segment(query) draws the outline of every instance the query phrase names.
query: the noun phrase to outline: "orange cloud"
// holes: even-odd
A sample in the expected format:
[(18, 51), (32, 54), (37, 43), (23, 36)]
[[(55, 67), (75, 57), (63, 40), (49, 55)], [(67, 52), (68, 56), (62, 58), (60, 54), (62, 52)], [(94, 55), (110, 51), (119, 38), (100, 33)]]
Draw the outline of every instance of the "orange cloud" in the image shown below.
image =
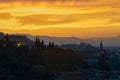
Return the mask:
[(0, 13), (0, 19), (3, 20), (7, 20), (12, 18), (13, 16), (9, 13)]
[(48, 6), (55, 7), (53, 6), (60, 7), (66, 7), (73, 8), (71, 7), (78, 8), (82, 8), (97, 7), (104, 7), (102, 6), (107, 7), (115, 7), (120, 8), (120, 1), (118, 0), (113, 0), (115, 1), (111, 0), (0, 0), (0, 5), (1, 3), (0, 7), (4, 8), (5, 7), (14, 7), (18, 6), (16, 7), (23, 5), (24, 3), (24, 6), (31, 6), (29, 5), (34, 6), (44, 6), (44, 7)]
[(2, 31), (8, 33), (26, 33), (34, 35), (39, 35), (58, 36), (73, 36), (85, 38), (96, 37), (106, 37), (120, 35), (119, 30), (120, 32), (120, 4), (119, 6), (120, 1), (118, 0), (73, 0), (0, 0), (0, 31)]
[(78, 20), (77, 17), (75, 18), (68, 15), (64, 15), (52, 14), (35, 14), (37, 15), (32, 15), (26, 16), (16, 17), (16, 18), (19, 24), (20, 23), (22, 25), (49, 25), (60, 24), (67, 23), (65, 24), (70, 23), (77, 21)]
[(65, 36), (63, 37), (69, 37), (73, 36), (81, 38), (100, 38), (113, 37), (119, 35), (120, 35), (119, 33), (120, 29), (119, 26), (116, 26), (114, 29), (112, 25), (111, 27), (109, 26), (105, 27), (103, 27), (95, 28), (97, 27), (93, 28), (86, 29), (82, 28), (51, 28), (37, 29), (29, 30), (25, 29), (17, 30), (3, 29), (0, 30), (3, 31), (6, 33), (16, 34), (17, 33), (22, 34), (26, 34), (30, 33), (32, 35), (39, 35), (43, 36), (45, 35), (59, 37), (57, 36), (61, 37)]

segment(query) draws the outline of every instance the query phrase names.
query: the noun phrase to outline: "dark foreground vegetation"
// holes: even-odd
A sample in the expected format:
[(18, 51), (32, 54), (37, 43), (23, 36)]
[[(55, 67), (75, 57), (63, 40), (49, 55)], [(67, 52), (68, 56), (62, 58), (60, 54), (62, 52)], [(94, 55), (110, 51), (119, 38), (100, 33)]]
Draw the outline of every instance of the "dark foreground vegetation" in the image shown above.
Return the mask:
[[(78, 75), (77, 71), (79, 72), (80, 70), (80, 74), (77, 78), (81, 76), (81, 78), (79, 79), (84, 80), (91, 80), (96, 77), (101, 77), (102, 78), (109, 74), (110, 74), (111, 77), (113, 71), (115, 72), (115, 76), (117, 74), (119, 75), (120, 73), (118, 72), (116, 73), (115, 71), (119, 71), (120, 69), (120, 60), (118, 56), (117, 57), (115, 52), (112, 53), (103, 49), (103, 46), (101, 42), (100, 49), (96, 50), (97, 48), (91, 52), (89, 50), (87, 51), (82, 51), (76, 52), (69, 49), (64, 49), (59, 47), (54, 44), (54, 42), (51, 42), (47, 45), (45, 45), (43, 39), (41, 42), (37, 37), (33, 46), (28, 46), (21, 42), (17, 42), (10, 40), (9, 35), (5, 35), (3, 39), (0, 39), (0, 80), (52, 80), (55, 75), (63, 72), (65, 79), (67, 71), (70, 79), (72, 74), (72, 76), (76, 76)], [(96, 55), (90, 55), (91, 53), (95, 53), (95, 54)], [(90, 46), (91, 45), (87, 45), (88, 49)], [(86, 45), (82, 44), (82, 47)], [(98, 75), (95, 74), (100, 74), (100, 76)], [(118, 51), (117, 54), (118, 55), (119, 55)], [(100, 54), (97, 56), (96, 54)], [(85, 78), (83, 79), (82, 79), (83, 77)], [(97, 80), (97, 78), (94, 80)], [(73, 73), (68, 73), (71, 72)], [(82, 76), (83, 75), (84, 73), (84, 76)], [(102, 80), (104, 79), (99, 79)]]
[(73, 51), (69, 50), (62, 49), (56, 46), (55, 46), (53, 42), (50, 42), (48, 46), (44, 45), (44, 41), (40, 41), (39, 38), (36, 38), (36, 40), (34, 46), (30, 48), (30, 47), (25, 45), (22, 43), (18, 43), (9, 40), (9, 35), (6, 35), (5, 38), (0, 40), (0, 80), (46, 80), (50, 79), (50, 77), (57, 73), (58, 73), (62, 71), (71, 71), (76, 69), (77, 60), (77, 56), (75, 55)]

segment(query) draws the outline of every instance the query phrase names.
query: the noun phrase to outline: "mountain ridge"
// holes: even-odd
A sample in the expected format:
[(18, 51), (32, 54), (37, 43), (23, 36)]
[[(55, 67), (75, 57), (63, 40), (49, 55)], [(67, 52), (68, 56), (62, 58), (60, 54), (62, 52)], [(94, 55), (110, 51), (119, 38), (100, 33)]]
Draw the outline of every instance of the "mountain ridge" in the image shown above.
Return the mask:
[(82, 39), (75, 37), (71, 36), (73, 37), (57, 37), (45, 36), (41, 36), (37, 35), (37, 36), (33, 36), (29, 34), (21, 34), (27, 36), (29, 39), (34, 41), (36, 37), (39, 37), (41, 39), (39, 40), (44, 40), (47, 45), (49, 42), (56, 42), (54, 43), (58, 45), (67, 44), (80, 44), (81, 42), (85, 42), (93, 45), (98, 47), (101, 41), (103, 42), (104, 46), (108, 47), (106, 46), (113, 47), (120, 47), (120, 36), (105, 38), (94, 38), (86, 39)]
[(83, 39), (72, 36), (70, 37), (58, 37), (44, 36), (45, 35), (41, 36), (37, 35), (35, 36), (28, 34), (11, 34), (14, 35), (18, 35), (27, 36), (30, 40), (35, 41), (35, 38), (38, 37), (41, 39), (39, 40), (44, 40), (46, 45), (47, 44), (50, 42), (54, 42), (56, 45), (69, 44), (80, 44), (82, 42), (88, 43), (93, 45), (94, 46), (99, 47), (100, 42), (102, 41), (104, 46), (107, 47), (120, 47), (120, 36), (105, 38), (97, 38)]

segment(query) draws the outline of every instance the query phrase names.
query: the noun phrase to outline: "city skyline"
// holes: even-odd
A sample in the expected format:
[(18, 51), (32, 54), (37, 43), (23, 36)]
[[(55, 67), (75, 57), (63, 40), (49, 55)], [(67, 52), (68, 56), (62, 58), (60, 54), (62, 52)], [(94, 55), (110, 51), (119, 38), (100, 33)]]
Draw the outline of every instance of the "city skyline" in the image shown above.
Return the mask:
[(24, 1), (18, 0), (0, 0), (0, 32), (3, 32), (11, 34), (16, 34), (14, 33), (22, 34), (41, 35), (53, 36), (58, 37), (67, 37), (74, 36), (80, 38), (101, 38), (118, 36), (120, 35), (119, 30), (120, 32), (120, 11), (120, 7), (119, 5), (120, 1), (116, 0), (112, 1), (112, 0), (68, 0), (28, 0)]

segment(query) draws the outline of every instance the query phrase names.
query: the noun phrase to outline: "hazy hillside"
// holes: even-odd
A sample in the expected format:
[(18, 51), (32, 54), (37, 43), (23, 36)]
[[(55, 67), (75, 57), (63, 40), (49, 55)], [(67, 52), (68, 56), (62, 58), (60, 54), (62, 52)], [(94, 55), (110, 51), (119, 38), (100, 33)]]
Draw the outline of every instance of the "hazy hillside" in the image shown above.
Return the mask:
[[(100, 38), (96, 39), (98, 38), (94, 39), (96, 38), (88, 39), (81, 39), (74, 37), (55, 37), (43, 36), (39, 36), (40, 40), (44, 40), (47, 45), (49, 41), (51, 41), (56, 42), (54, 43), (58, 45), (65, 44), (75, 44), (73, 43), (77, 44), (81, 44), (79, 43), (84, 42), (91, 44), (95, 46), (99, 46), (100, 41), (103, 41), (104, 46), (120, 47), (120, 36), (108, 38)], [(30, 35), (26, 34), (26, 36), (30, 39), (34, 41), (35, 40), (35, 36)]]

